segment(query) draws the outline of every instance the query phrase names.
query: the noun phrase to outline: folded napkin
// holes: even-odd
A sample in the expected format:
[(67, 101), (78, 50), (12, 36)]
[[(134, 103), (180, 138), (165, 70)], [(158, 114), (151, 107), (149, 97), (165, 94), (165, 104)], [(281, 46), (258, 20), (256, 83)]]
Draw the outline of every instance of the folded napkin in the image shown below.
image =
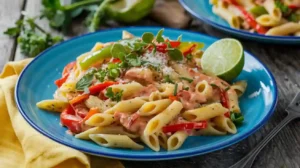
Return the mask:
[(0, 76), (0, 133), (1, 131), (0, 140), (0, 167), (11, 168), (88, 168), (92, 167), (99, 168), (123, 168), (123, 165), (119, 161), (115, 160), (97, 157), (90, 157), (78, 151), (55, 142), (42, 135), (35, 130), (26, 122), (17, 109), (14, 97), (14, 90), (17, 79), (22, 70), (32, 59), (27, 59), (17, 62), (10, 62), (5, 66), (1, 75)]

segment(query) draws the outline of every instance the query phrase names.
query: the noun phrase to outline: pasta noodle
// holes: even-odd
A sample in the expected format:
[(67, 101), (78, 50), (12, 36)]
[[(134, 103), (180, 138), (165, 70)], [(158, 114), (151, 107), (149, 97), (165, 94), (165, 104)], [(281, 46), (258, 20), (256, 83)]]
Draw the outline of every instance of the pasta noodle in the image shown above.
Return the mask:
[(299, 31), (300, 14), (299, 9), (294, 7), (299, 2), (292, 2), (288, 0), (263, 0), (259, 1), (251, 0), (238, 0), (234, 1), (216, 0), (211, 0), (210, 2), (212, 5), (212, 11), (217, 15), (226, 20), (231, 27), (237, 29), (244, 29), (251, 32), (272, 36), (298, 36), (297, 32)]
[[(162, 36), (164, 42), (158, 42), (155, 37), (151, 43), (147, 42), (147, 37), (139, 38), (125, 31), (122, 35), (123, 40), (105, 43), (96, 43), (90, 52), (79, 55), (76, 60), (66, 65), (62, 73), (63, 78), (58, 80), (63, 83), (54, 82), (58, 85), (52, 99), (39, 101), (36, 105), (39, 109), (51, 111), (60, 112), (60, 124), (67, 128), (69, 133), (82, 140), (90, 140), (102, 147), (134, 149), (141, 150), (146, 146), (157, 153), (162, 148), (171, 152), (180, 148), (189, 136), (222, 135), (238, 133), (235, 124), (241, 124), (243, 118), (239, 104), (238, 97), (245, 92), (247, 85), (246, 81), (239, 81), (232, 84), (221, 79), (214, 75), (206, 74), (199, 63), (204, 52), (198, 48), (203, 45), (197, 42), (183, 42), (170, 40)], [(225, 17), (234, 17), (241, 19), (233, 4), (213, 0), (209, 0), (217, 9), (229, 16)], [(173, 58), (172, 51), (182, 57), (180, 61)], [(142, 146), (136, 142), (143, 142)], [(244, 4), (253, 2), (249, 1)]]
[(198, 121), (207, 120), (213, 118), (217, 116), (222, 115), (227, 112), (228, 112), (228, 109), (224, 108), (220, 103), (213, 103), (211, 104), (206, 106), (191, 110), (186, 111), (183, 113), (183, 117), (188, 120), (191, 121)]
[(172, 151), (177, 149), (180, 148), (188, 136), (188, 134), (184, 131), (179, 131), (177, 132), (170, 137), (168, 139), (167, 143), (168, 151)]
[(149, 121), (144, 131), (145, 136), (146, 135), (149, 135), (154, 134), (154, 133), (159, 131), (162, 127), (166, 125), (178, 115), (183, 107), (181, 103), (177, 101), (174, 101), (173, 103), (168, 106), (165, 110), (154, 117)]
[(142, 145), (138, 144), (129, 138), (129, 137), (125, 135), (121, 135), (103, 134), (90, 134), (89, 136), (92, 141), (93, 139), (93, 141), (101, 146), (107, 147), (118, 148), (126, 148), (135, 149), (139, 150), (144, 148)]

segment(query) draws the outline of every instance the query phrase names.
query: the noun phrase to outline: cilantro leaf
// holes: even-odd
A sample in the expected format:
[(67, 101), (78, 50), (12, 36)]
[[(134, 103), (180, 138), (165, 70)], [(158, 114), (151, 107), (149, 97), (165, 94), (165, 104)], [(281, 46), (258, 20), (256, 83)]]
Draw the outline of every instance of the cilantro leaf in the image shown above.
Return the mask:
[(290, 11), (288, 6), (286, 6), (283, 2), (282, 4), (281, 0), (275, 0), (275, 6), (280, 9), (283, 14), (286, 14), (290, 12), (288, 11)]
[(125, 57), (127, 58), (125, 58), (129, 65), (132, 66), (136, 67), (137, 66), (141, 66), (141, 60), (138, 56), (137, 54), (133, 53), (130, 54)]
[(76, 84), (76, 90), (80, 91), (84, 91), (85, 89), (85, 88), (89, 87), (92, 83), (93, 79), (93, 74), (89, 73), (88, 73), (82, 77)]
[(109, 98), (113, 101), (117, 101), (117, 102), (121, 101), (122, 96), (123, 94), (123, 90), (122, 90), (119, 92), (113, 93), (115, 92), (113, 92), (111, 87), (110, 87), (108, 88), (107, 88), (105, 96)]
[(122, 59), (120, 57), (121, 55), (126, 53), (125, 47), (121, 44), (117, 43), (113, 44), (113, 45), (111, 49), (111, 53), (112, 57), (119, 58), (121, 61)]
[(176, 96), (177, 95), (178, 85), (176, 82), (173, 95)]

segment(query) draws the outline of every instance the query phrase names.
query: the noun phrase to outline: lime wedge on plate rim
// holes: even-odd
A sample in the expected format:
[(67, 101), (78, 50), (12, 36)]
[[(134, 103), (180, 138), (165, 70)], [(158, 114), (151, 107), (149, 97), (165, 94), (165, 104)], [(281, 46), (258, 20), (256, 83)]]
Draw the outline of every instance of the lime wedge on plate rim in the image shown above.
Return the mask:
[(201, 59), (201, 66), (204, 72), (210, 75), (214, 75), (219, 77), (227, 81), (230, 81), (237, 77), (241, 72), (243, 68), (244, 64), (244, 51), (242, 46), (240, 42), (237, 40), (229, 38), (225, 38), (217, 41), (208, 47), (205, 51)]

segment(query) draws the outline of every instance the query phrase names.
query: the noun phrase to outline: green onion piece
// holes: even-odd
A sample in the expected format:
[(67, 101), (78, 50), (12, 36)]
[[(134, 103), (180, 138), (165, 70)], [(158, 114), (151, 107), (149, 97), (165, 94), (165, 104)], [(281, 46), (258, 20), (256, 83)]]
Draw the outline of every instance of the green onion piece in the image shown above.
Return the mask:
[(178, 84), (176, 82), (175, 86), (174, 91), (173, 95), (174, 94), (175, 97), (177, 94)]
[(179, 77), (180, 79), (188, 81), (190, 83), (194, 82), (192, 81), (194, 80), (186, 77)]

